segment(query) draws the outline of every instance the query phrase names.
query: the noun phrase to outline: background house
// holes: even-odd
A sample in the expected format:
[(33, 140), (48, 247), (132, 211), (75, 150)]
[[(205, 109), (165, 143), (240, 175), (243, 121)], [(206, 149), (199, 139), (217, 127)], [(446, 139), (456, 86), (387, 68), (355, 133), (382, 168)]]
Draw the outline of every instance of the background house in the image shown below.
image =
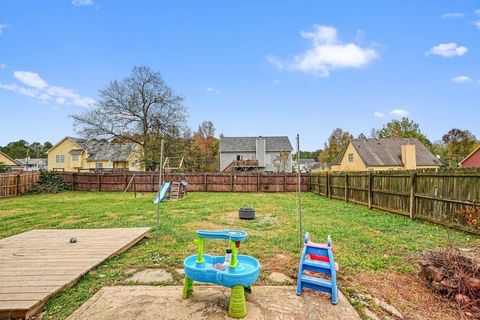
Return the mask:
[(426, 169), (438, 169), (442, 164), (425, 146), (416, 139), (412, 138), (406, 138), (402, 139), (361, 139), (351, 140), (343, 152), (334, 161), (331, 167), (331, 171), (346, 171), (387, 170), (403, 170)]
[(140, 153), (138, 147), (131, 143), (116, 143), (87, 140), (71, 137), (65, 137), (48, 151), (48, 170), (76, 171), (89, 170), (119, 170), (142, 171), (144, 170), (139, 158)]
[(221, 137), (219, 150), (220, 154), (220, 171), (230, 171), (241, 170), (246, 171), (250, 170), (267, 171), (276, 172), (274, 171), (288, 172), (292, 172), (292, 146), (287, 136), (274, 136), (264, 137), (261, 136), (257, 137)]
[(464, 159), (459, 163), (459, 166), (462, 168), (480, 168), (480, 146), (479, 146), (471, 153)]
[(4, 170), (7, 171), (11, 171), (22, 170), (22, 164), (17, 161), (6, 154), (0, 151), (0, 163), (4, 166)]
[(14, 159), (18, 162), (23, 166), (23, 170), (28, 171), (33, 171), (48, 170), (48, 159), (46, 158), (26, 158), (22, 159)]

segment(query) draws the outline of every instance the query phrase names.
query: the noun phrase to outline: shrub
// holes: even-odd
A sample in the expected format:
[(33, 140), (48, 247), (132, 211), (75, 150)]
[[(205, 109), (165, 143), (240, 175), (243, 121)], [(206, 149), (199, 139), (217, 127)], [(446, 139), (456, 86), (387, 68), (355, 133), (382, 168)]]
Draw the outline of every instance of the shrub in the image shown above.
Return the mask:
[(72, 189), (71, 183), (65, 181), (55, 173), (50, 171), (42, 171), (36, 185), (32, 188), (25, 192), (24, 194), (30, 194), (53, 193), (57, 193), (61, 191), (68, 190)]

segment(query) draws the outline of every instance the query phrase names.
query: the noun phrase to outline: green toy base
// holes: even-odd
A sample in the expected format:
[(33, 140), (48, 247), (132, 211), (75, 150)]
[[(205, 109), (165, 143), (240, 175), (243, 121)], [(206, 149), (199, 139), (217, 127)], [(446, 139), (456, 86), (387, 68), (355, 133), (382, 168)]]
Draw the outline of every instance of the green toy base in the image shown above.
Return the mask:
[(183, 299), (187, 299), (191, 294), (193, 290), (193, 280), (187, 277), (185, 277), (183, 289), (182, 293), (182, 297)]
[(247, 314), (247, 310), (245, 296), (245, 288), (242, 286), (233, 286), (231, 290), (229, 309), (228, 313), (230, 317), (237, 318), (242, 318), (246, 316)]

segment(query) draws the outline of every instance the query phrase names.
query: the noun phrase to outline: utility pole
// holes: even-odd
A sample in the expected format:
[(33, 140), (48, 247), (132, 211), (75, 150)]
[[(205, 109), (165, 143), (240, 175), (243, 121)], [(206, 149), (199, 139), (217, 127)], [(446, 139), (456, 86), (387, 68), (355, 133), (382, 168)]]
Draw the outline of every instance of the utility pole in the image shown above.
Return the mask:
[(303, 233), (302, 230), (302, 212), (301, 191), (301, 182), (300, 161), (300, 138), (298, 133), (296, 138), (297, 146), (297, 183), (298, 203), (299, 224), (299, 243), (301, 247), (302, 245), (302, 237)]

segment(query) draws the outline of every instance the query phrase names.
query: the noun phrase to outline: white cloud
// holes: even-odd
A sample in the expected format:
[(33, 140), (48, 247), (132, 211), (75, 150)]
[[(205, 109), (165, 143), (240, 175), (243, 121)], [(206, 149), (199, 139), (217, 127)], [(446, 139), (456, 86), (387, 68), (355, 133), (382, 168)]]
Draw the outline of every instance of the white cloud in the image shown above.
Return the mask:
[(399, 108), (395, 109), (390, 112), (390, 115), (398, 117), (407, 117), (409, 114), (409, 112), (403, 109)]
[(461, 84), (462, 83), (466, 83), (472, 81), (472, 80), (469, 76), (463, 75), (455, 77), (451, 80), (455, 83)]
[(480, 29), (480, 20), (473, 22), (474, 25), (479, 29)]
[(475, 14), (479, 16), (480, 16), (480, 9), (478, 9), (474, 11)]
[(378, 112), (374, 112), (374, 117), (377, 118), (382, 118), (384, 117), (384, 113), (380, 112), (376, 111)]
[(14, 73), (14, 77), (21, 82), (26, 85), (34, 88), (41, 89), (45, 88), (49, 85), (38, 75), (40, 74), (32, 72), (26, 71), (15, 71)]
[(206, 90), (207, 93), (215, 95), (220, 95), (220, 91), (217, 89), (213, 87), (209, 86), (207, 86), (205, 90)]
[(460, 46), (456, 43), (452, 42), (448, 43), (443, 43), (433, 47), (426, 53), (427, 57), (429, 55), (437, 55), (448, 58), (451, 57), (458, 56), (462, 56), (468, 52), (468, 48), (464, 47), (465, 46)]
[(308, 49), (294, 57), (292, 61), (287, 61), (270, 55), (265, 58), (271, 64), (280, 69), (287, 67), (291, 70), (307, 73), (313, 73), (324, 77), (328, 77), (331, 71), (336, 69), (353, 68), (359, 68), (365, 66), (373, 60), (379, 57), (378, 52), (372, 47), (362, 47), (354, 43), (342, 43), (338, 37), (337, 31), (334, 27), (318, 25), (313, 25), (313, 31), (301, 31), (301, 36), (305, 39), (312, 41), (312, 46)]
[(8, 66), (6, 64), (0, 64), (0, 69), (4, 69)]
[(10, 25), (6, 24), (0, 24), (0, 37), (3, 33), (5, 28), (6, 28)]
[(92, 0), (72, 0), (72, 2), (71, 3), (76, 6), (89, 6), (94, 4), (94, 1)]
[(454, 12), (450, 13), (446, 13), (442, 15), (442, 19), (449, 19), (464, 18), (465, 14), (457, 12)]
[(278, 79), (274, 79), (272, 83), (274, 84), (272, 85), (276, 85), (280, 84), (280, 80)]
[(38, 73), (27, 71), (14, 71), (14, 77), (24, 85), (14, 84), (16, 83), (8, 84), (0, 83), (0, 88), (33, 98), (43, 103), (52, 103), (62, 105), (74, 105), (84, 107), (90, 106), (96, 103), (95, 99), (81, 96), (73, 90), (59, 86), (49, 85), (46, 81), (42, 79)]

